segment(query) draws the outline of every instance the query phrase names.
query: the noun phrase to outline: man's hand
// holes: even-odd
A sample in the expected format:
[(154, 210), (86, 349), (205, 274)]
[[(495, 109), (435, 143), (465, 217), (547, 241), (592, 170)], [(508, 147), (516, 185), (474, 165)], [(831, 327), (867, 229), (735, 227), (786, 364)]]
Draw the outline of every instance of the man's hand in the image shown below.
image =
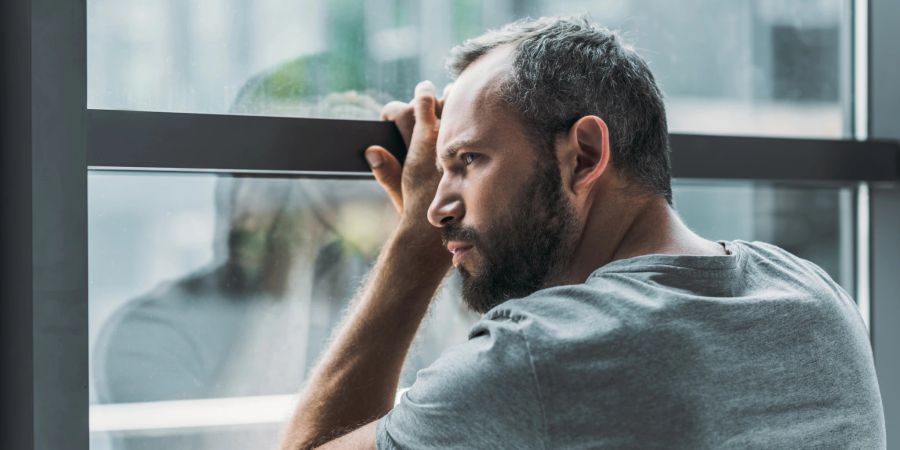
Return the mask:
[(372, 146), (367, 149), (365, 155), (372, 169), (376, 179), (389, 196), (401, 216), (401, 225), (421, 226), (430, 227), (426, 216), (428, 207), (432, 200), (440, 180), (440, 175), (435, 167), (436, 145), (442, 107), (444, 99), (449, 91), (449, 84), (441, 99), (436, 98), (434, 85), (429, 81), (423, 81), (416, 86), (414, 99), (409, 103), (395, 101), (384, 106), (381, 115), (382, 119), (395, 122), (403, 138), (408, 150), (404, 165), (402, 169), (399, 162), (389, 151), (379, 146)]

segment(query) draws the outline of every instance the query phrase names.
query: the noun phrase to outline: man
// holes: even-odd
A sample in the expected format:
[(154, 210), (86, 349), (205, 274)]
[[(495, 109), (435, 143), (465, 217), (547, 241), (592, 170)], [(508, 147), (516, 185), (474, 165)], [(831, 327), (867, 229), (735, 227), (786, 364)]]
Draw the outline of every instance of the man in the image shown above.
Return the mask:
[[(661, 95), (645, 62), (614, 35), (581, 19), (546, 18), (515, 23), (462, 44), (452, 52), (450, 66), (458, 77), (451, 91), (439, 100), (429, 82), (418, 84), (412, 104), (388, 104), (382, 115), (398, 124), (410, 149), (403, 167), (383, 148), (367, 148), (366, 156), (401, 215), (400, 224), (385, 247), (347, 320), (307, 385), (284, 441), (284, 449), (321, 448), (885, 448), (882, 406), (866, 331), (850, 297), (818, 267), (765, 243), (707, 241), (688, 230), (672, 209), (666, 122)], [(464, 280), (463, 301), (485, 316), (470, 330), (468, 342), (452, 348), (425, 371), (393, 407), (398, 374), (406, 351), (434, 293), (452, 262)]]

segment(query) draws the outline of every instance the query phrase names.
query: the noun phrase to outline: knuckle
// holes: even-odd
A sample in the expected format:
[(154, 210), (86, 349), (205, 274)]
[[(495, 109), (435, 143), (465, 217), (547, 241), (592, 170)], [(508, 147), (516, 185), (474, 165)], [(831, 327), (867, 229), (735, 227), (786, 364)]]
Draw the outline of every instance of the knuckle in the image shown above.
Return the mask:
[(414, 116), (415, 109), (414, 105), (410, 104), (405, 104), (404, 108), (402, 110), (400, 115), (405, 118), (408, 119), (412, 119)]
[(422, 109), (426, 110), (429, 108), (433, 108), (436, 102), (436, 98), (430, 94), (426, 94), (417, 97), (416, 106)]
[(407, 108), (410, 108), (410, 105), (406, 103), (398, 101), (391, 101), (382, 107), (381, 116), (381, 120), (388, 120), (393, 121), (399, 116), (403, 114)]

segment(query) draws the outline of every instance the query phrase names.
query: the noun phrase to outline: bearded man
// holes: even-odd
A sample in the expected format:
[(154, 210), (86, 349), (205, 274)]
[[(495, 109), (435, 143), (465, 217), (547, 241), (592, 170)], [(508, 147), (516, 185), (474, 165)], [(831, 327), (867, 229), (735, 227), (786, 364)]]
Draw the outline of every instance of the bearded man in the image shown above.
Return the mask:
[[(673, 209), (666, 119), (661, 95), (645, 62), (613, 33), (578, 18), (547, 18), (517, 22), (464, 43), (452, 52), (449, 66), (457, 77), (452, 89), (439, 100), (431, 82), (418, 84), (413, 102), (387, 104), (382, 116), (397, 123), (409, 146), (404, 167), (384, 148), (370, 147), (365, 154), (377, 179), (401, 213), (400, 225), (389, 239), (345, 323), (307, 385), (284, 441), (284, 449), (321, 448), (885, 448), (882, 404), (866, 330), (851, 298), (821, 269), (774, 246), (756, 242), (706, 240), (686, 228)], [(463, 278), (463, 301), (484, 316), (470, 331), (468, 341), (445, 352), (393, 405), (403, 359), (431, 299), (452, 263)]]

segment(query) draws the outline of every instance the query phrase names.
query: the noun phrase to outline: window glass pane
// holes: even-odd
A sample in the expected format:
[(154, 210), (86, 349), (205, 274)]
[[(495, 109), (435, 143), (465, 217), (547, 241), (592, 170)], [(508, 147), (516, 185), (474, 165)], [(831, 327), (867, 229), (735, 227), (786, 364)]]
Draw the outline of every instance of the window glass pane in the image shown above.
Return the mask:
[[(185, 449), (228, 449), (275, 448), (280, 424), (306, 377), (397, 220), (397, 214), (374, 181), (281, 179), (205, 175), (92, 172), (89, 176), (89, 302), (92, 449), (174, 448)], [(400, 386), (411, 386), (417, 370), (428, 366), (448, 345), (464, 341), (477, 316), (466, 309), (459, 299), (457, 279), (451, 276), (439, 294), (406, 362)]]
[[(89, 299), (91, 431), (91, 449), (225, 449), (272, 448), (291, 409), (294, 398), (398, 218), (375, 181), (239, 177), (223, 175), (91, 171), (89, 175)], [(766, 240), (819, 264), (848, 289), (852, 290), (853, 189), (839, 186), (795, 186), (739, 182), (697, 182), (681, 179), (675, 186), (676, 205), (684, 220), (703, 236), (714, 239)], [(455, 273), (450, 275), (439, 293), (404, 368), (400, 386), (411, 386), (417, 370), (430, 364), (447, 346), (464, 341), (477, 316), (464, 309)]]
[(687, 132), (803, 136), (842, 136), (847, 127), (844, 112), (849, 106), (849, 0), (758, 1), (580, 0), (423, 1), (401, 0), (200, 0), (196, 1), (88, 0), (88, 105), (93, 108), (376, 119), (380, 105), (392, 99), (408, 99), (417, 80), (448, 81), (442, 61), (451, 47), (488, 29), (525, 16), (589, 13), (596, 22), (618, 30), (648, 59), (666, 96), (671, 131)]
[(812, 261), (821, 267), (848, 292), (854, 293), (855, 188), (850, 185), (827, 185), (726, 181), (683, 180), (675, 180), (673, 191), (676, 210), (687, 224), (700, 235), (709, 239), (728, 239), (757, 240), (774, 244), (802, 258)]

